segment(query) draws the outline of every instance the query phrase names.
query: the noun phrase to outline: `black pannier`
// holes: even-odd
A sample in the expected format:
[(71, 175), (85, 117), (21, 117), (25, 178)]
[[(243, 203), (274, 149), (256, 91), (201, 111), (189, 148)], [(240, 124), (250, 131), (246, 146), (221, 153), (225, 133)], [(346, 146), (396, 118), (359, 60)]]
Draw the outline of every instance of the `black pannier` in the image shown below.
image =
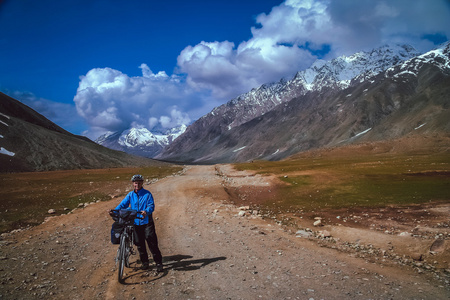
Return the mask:
[(115, 222), (112, 224), (111, 233), (111, 243), (114, 244), (120, 244), (120, 236), (124, 228), (124, 225), (119, 224), (119, 222)]
[(117, 210), (113, 211), (113, 218), (115, 222), (112, 224), (111, 233), (111, 243), (114, 244), (120, 244), (120, 236), (123, 231), (125, 226), (133, 224), (134, 220), (136, 217), (138, 212), (135, 210), (131, 210), (123, 209), (121, 210)]

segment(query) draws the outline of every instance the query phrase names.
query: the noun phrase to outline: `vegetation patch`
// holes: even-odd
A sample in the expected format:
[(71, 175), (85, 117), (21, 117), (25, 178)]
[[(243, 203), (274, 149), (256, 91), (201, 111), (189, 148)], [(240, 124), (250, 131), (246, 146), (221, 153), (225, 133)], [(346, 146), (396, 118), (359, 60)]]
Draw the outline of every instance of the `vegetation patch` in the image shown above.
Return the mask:
[(259, 208), (272, 214), (299, 214), (307, 212), (318, 212), (322, 210), (333, 210), (371, 208), (391, 206), (401, 206), (448, 201), (450, 194), (449, 184), (450, 180), (449, 156), (442, 154), (399, 155), (383, 154), (373, 155), (365, 154), (332, 156), (319, 153), (315, 156), (301, 157), (278, 162), (268, 161), (257, 161), (234, 165), (239, 170), (252, 170), (259, 174), (279, 177), (282, 182), (277, 188), (277, 192), (272, 194), (271, 198), (267, 198), (264, 203), (258, 202)]
[[(181, 166), (170, 166), (160, 166), (137, 168), (123, 168), (80, 170), (0, 174), (0, 233), (23, 227), (39, 224), (48, 216), (66, 213), (85, 203), (109, 200), (114, 197), (124, 196), (131, 188), (130, 180), (133, 174), (140, 174), (150, 181), (165, 177), (183, 170)], [(50, 209), (54, 210), (54, 214), (49, 214)]]

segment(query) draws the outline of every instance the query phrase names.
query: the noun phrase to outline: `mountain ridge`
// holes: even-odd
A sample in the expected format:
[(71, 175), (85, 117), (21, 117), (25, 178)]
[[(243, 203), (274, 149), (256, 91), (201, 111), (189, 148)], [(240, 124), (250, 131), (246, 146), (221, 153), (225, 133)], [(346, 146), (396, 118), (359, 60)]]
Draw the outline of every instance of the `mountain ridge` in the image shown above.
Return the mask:
[(99, 145), (85, 137), (77, 136), (63, 129), (24, 104), (0, 92), (0, 173), (11, 172), (42, 171), (103, 168), (161, 165), (161, 162), (130, 155), (123, 152), (115, 151)]
[[(330, 61), (328, 65), (319, 62), (310, 69), (297, 73), (292, 80), (278, 83), (280, 85), (264, 85), (243, 95), (251, 95), (260, 90), (266, 91), (271, 88), (284, 91), (283, 99), (277, 94), (273, 96), (262, 111), (255, 96), (246, 98), (242, 95), (215, 109), (189, 126), (185, 133), (163, 151), (157, 158), (168, 160), (196, 162), (232, 162), (256, 159), (281, 159), (298, 152), (316, 148), (363, 140), (369, 137), (380, 140), (382, 134), (372, 128), (387, 117), (401, 108), (405, 109), (409, 106), (403, 102), (412, 101), (409, 105), (420, 107), (425, 105), (436, 116), (440, 114), (439, 109), (447, 107), (448, 97), (437, 95), (438, 109), (433, 109), (433, 104), (416, 103), (421, 96), (427, 98), (428, 88), (448, 91), (446, 85), (433, 85), (443, 80), (447, 82), (449, 63), (449, 43), (435, 50), (420, 55), (410, 46), (402, 46), (403, 51), (395, 51), (388, 47), (382, 47), (365, 53), (364, 59), (358, 62), (362, 67), (367, 61), (367, 56), (374, 58), (375, 63), (364, 67), (362, 73), (353, 72), (353, 78), (339, 77), (340, 73), (332, 70), (346, 70), (342, 65), (343, 57)], [(403, 128), (401, 134), (389, 133), (385, 138), (397, 138), (406, 133)], [(281, 145), (277, 149), (270, 145), (270, 141)], [(343, 118), (338, 116), (344, 109), (348, 111)], [(442, 131), (448, 130), (448, 126), (440, 124)], [(418, 113), (409, 111), (413, 120)], [(336, 131), (335, 137), (330, 136), (329, 130)], [(428, 76), (418, 76), (421, 69)], [(328, 117), (331, 112), (339, 122)], [(276, 119), (270, 122), (266, 121), (275, 115)], [(397, 117), (407, 118), (397, 112)], [(274, 99), (280, 102), (273, 106)], [(303, 137), (296, 131), (301, 129)], [(444, 113), (448, 116), (448, 110), (444, 109)], [(370, 93), (370, 98), (363, 98)], [(362, 56), (354, 54), (353, 58)], [(295, 121), (286, 122), (288, 118)], [(232, 110), (238, 106), (240, 110)], [(283, 122), (287, 125), (282, 128)]]

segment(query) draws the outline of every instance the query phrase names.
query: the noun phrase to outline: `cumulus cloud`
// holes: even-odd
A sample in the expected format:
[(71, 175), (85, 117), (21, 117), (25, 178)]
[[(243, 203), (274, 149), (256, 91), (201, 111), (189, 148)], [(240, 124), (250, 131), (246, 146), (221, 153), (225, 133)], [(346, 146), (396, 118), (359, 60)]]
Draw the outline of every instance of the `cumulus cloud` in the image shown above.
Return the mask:
[(90, 135), (99, 134), (105, 132), (113, 132), (125, 130), (133, 126), (144, 126), (151, 129), (157, 126), (160, 130), (191, 122), (187, 111), (196, 107), (196, 103), (191, 97), (201, 98), (201, 95), (194, 95), (181, 78), (175, 75), (169, 76), (164, 72), (153, 73), (146, 64), (141, 64), (142, 76), (131, 77), (117, 70), (109, 68), (98, 68), (90, 70), (86, 75), (82, 76), (74, 100), (79, 115), (87, 121), (91, 127), (91, 132), (85, 134)]
[(172, 128), (182, 124), (189, 124), (191, 120), (190, 119), (188, 114), (183, 112), (179, 111), (176, 106), (172, 107), (172, 108), (170, 112), (170, 116), (166, 116), (164, 115), (160, 117), (159, 122), (163, 128)]

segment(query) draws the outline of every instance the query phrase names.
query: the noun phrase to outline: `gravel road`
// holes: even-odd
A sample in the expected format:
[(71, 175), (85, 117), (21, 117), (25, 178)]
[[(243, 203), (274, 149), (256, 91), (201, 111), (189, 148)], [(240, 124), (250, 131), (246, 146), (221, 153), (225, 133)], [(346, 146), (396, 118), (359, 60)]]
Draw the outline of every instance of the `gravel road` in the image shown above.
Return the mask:
[[(215, 166), (189, 166), (183, 174), (168, 177), (145, 187), (154, 194), (156, 205), (154, 216), (164, 263), (164, 272), (156, 274), (154, 270), (144, 271), (137, 269), (137, 255), (132, 257), (132, 268), (126, 269), (126, 284), (118, 284), (114, 258), (118, 246), (110, 243), (109, 233), (112, 221), (106, 212), (122, 199), (116, 198), (110, 201), (96, 203), (63, 216), (53, 217), (37, 227), (3, 235), (1, 242), (0, 267), (1, 299), (276, 299), (450, 299), (450, 288), (437, 279), (430, 273), (418, 273), (411, 267), (400, 265), (389, 266), (371, 262), (348, 253), (325, 247), (309, 239), (299, 237), (283, 227), (254, 215), (239, 215), (240, 209), (228, 203), (228, 195), (223, 187), (223, 176), (218, 176)], [(270, 184), (255, 176), (251, 176), (252, 184)]]

